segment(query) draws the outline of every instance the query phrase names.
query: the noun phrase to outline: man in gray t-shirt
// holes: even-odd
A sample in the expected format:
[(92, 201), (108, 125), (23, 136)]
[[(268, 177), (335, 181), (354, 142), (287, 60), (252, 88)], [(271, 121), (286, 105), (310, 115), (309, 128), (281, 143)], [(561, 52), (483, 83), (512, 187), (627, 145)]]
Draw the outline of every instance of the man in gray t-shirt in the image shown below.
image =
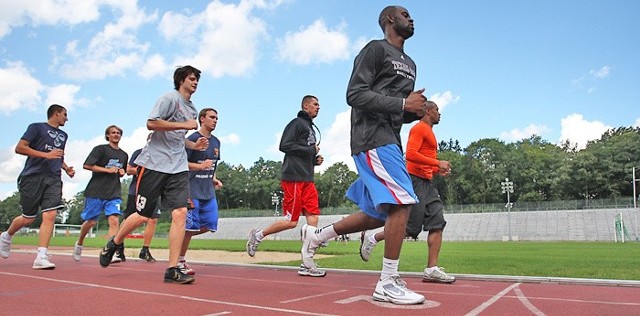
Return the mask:
[(147, 120), (147, 128), (153, 131), (151, 138), (138, 157), (135, 162), (139, 167), (138, 176), (138, 189), (136, 195), (136, 213), (131, 214), (122, 224), (116, 236), (109, 241), (100, 254), (100, 264), (104, 267), (108, 266), (116, 250), (124, 248), (123, 243), (126, 236), (153, 216), (158, 199), (161, 198), (161, 209), (172, 211), (172, 221), (169, 236), (169, 266), (165, 272), (164, 282), (184, 284), (193, 282), (195, 277), (182, 273), (178, 266), (178, 258), (182, 242), (184, 238), (187, 204), (189, 196), (188, 166), (185, 148), (202, 151), (208, 147), (208, 140), (203, 137), (194, 142), (185, 139), (187, 131), (197, 129), (197, 111), (190, 100), (197, 87), (201, 71), (191, 66), (178, 67), (174, 73), (174, 91), (167, 93), (158, 99)]

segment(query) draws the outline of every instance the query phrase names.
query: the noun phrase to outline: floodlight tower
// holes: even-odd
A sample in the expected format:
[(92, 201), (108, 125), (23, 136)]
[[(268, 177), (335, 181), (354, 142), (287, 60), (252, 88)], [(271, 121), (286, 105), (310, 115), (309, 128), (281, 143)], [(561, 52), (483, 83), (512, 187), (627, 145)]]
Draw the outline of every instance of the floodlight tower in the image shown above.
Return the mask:
[(278, 208), (279, 202), (279, 198), (277, 194), (277, 193), (274, 192), (272, 195), (271, 200), (272, 203), (275, 207), (274, 216), (279, 216)]
[(510, 212), (512, 205), (510, 201), (510, 193), (513, 193), (513, 183), (511, 180), (510, 182), (508, 178), (505, 178), (505, 182), (501, 182), (502, 194), (506, 193), (507, 195), (507, 203), (504, 208), (507, 208), (508, 214), (508, 239), (512, 241), (511, 232), (511, 217)]
[(633, 203), (634, 209), (635, 229), (636, 241), (640, 241), (640, 236), (638, 230), (638, 225), (637, 212), (638, 214), (637, 203), (638, 198), (636, 191), (636, 182), (640, 181), (640, 180), (636, 178), (636, 169), (637, 168), (633, 167), (633, 177), (632, 175), (633, 181)]

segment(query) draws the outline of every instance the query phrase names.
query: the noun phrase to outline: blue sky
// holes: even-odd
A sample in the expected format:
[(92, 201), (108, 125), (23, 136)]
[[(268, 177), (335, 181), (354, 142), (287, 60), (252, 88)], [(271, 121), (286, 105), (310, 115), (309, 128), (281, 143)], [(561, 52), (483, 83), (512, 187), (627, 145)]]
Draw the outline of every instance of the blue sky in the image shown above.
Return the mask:
[[(60, 103), (69, 109), (69, 121), (63, 129), (70, 135), (64, 160), (78, 171), (74, 180), (64, 176), (64, 194), (67, 198), (84, 189), (91, 174), (81, 166), (93, 146), (104, 143), (104, 129), (113, 123), (125, 129), (121, 147), (129, 153), (142, 146), (147, 133), (144, 121), (159, 95), (172, 89), (172, 73), (177, 65), (191, 64), (203, 71), (198, 90), (192, 98), (196, 107), (215, 107), (220, 118), (215, 134), (222, 140), (221, 158), (229, 164), (250, 166), (259, 158), (282, 160), (277, 148), (282, 129), (297, 113), (303, 95), (317, 95), (322, 109), (315, 121), (322, 131), (321, 153), (325, 156), (325, 167), (340, 160), (353, 166), (349, 153), (349, 109), (344, 97), (354, 57), (367, 41), (383, 37), (376, 20), (381, 9), (388, 4), (404, 5), (415, 19), (416, 34), (405, 43), (405, 50), (417, 64), (416, 88), (426, 88), (426, 95), (441, 106), (442, 119), (435, 132), (439, 140), (457, 139), (463, 147), (480, 138), (498, 138), (510, 143), (535, 134), (554, 144), (566, 139), (583, 147), (588, 140), (596, 139), (609, 127), (640, 126), (640, 32), (639, 1), (586, 1), (576, 0), (554, 1), (411, 1), (333, 0), (311, 1), (290, 0), (204, 1), (149, 1), (105, 0), (62, 1), (46, 0), (22, 1), (0, 0), (0, 117), (3, 123), (0, 144), (0, 199), (16, 192), (16, 179), (26, 160), (13, 152), (28, 123), (46, 121), (46, 109), (50, 103)], [(403, 128), (405, 138), (410, 125)]]

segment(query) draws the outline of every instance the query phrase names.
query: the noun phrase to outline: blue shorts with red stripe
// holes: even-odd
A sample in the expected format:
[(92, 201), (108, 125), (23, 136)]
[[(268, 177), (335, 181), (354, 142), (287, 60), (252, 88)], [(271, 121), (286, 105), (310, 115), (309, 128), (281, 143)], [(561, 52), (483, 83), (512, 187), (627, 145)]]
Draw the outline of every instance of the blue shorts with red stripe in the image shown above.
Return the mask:
[(399, 146), (394, 144), (389, 144), (353, 155), (359, 178), (351, 185), (346, 194), (347, 198), (356, 203), (363, 212), (369, 216), (382, 221), (386, 221), (388, 210), (388, 205), (412, 205), (417, 203), (418, 199), (414, 192), (411, 179), (407, 171), (401, 150)]

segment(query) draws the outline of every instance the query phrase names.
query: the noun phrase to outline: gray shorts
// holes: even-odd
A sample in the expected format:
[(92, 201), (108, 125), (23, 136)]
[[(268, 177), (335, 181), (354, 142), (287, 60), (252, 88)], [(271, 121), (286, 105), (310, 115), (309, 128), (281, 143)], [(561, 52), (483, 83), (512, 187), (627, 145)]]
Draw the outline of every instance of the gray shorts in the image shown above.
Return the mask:
[(56, 211), (65, 207), (62, 201), (62, 181), (59, 175), (44, 174), (41, 173), (18, 177), (18, 190), (20, 194), (20, 205), (22, 209), (22, 215), (26, 218), (35, 218), (40, 208), (42, 209), (42, 212), (52, 211)]
[(443, 230), (446, 224), (443, 214), (443, 206), (438, 191), (430, 180), (425, 179), (411, 175), (411, 178), (414, 190), (419, 199), (419, 203), (412, 206), (406, 229), (406, 236), (410, 237), (417, 238), (421, 231), (438, 230)]

